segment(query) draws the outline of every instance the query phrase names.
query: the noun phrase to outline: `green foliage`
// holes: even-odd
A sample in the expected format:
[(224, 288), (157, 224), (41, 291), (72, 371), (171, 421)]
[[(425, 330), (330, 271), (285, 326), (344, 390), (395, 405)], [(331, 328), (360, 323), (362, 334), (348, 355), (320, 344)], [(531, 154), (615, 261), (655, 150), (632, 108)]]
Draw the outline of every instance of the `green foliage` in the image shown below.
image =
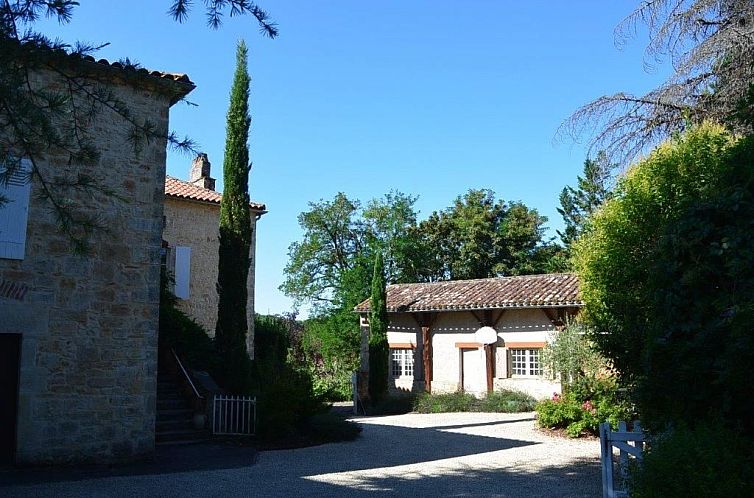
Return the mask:
[(603, 422), (609, 422), (613, 428), (617, 428), (619, 420), (631, 420), (633, 414), (630, 404), (621, 399), (620, 392), (613, 378), (595, 378), (579, 377), (562, 396), (556, 394), (550, 399), (539, 402), (535, 408), (537, 412), (537, 422), (539, 426), (552, 429), (565, 429), (567, 435), (571, 437), (579, 437), (586, 434), (595, 435), (599, 434), (599, 424)]
[(697, 496), (714, 498), (754, 496), (754, 451), (749, 441), (741, 438), (737, 432), (725, 428), (717, 424), (708, 424), (691, 429), (683, 425), (650, 442), (650, 447), (644, 458), (642, 465), (635, 467), (632, 473), (631, 496), (637, 498), (684, 498)]
[(476, 402), (476, 398), (471, 394), (460, 391), (459, 392), (435, 394), (429, 393), (422, 393), (415, 399), (414, 411), (421, 413), (464, 412), (473, 411), (472, 408)]
[(221, 362), (214, 347), (213, 341), (202, 327), (190, 317), (169, 303), (162, 303), (160, 307), (159, 326), (159, 338), (160, 348), (173, 348), (184, 361), (194, 369), (207, 371), (215, 378), (220, 371)]
[(477, 411), (484, 412), (514, 413), (521, 412), (526, 412), (534, 410), (536, 402), (531, 396), (524, 393), (510, 390), (499, 390), (488, 394), (480, 400)]
[(754, 216), (754, 148), (751, 139), (736, 139), (719, 127), (705, 124), (659, 148), (633, 169), (619, 187), (618, 193), (594, 219), (593, 229), (576, 244), (587, 317), (598, 329), (609, 333), (592, 336), (600, 348), (611, 359), (626, 383), (635, 385), (636, 401), (646, 427), (656, 430), (681, 421), (692, 427), (717, 419), (751, 440), (754, 436), (754, 423), (749, 415), (754, 408), (746, 378), (754, 358), (754, 340), (749, 330), (754, 314), (754, 239), (750, 221)]
[(255, 319), (255, 358), (253, 362), (252, 392), (256, 394), (258, 402), (257, 406), (258, 434), (264, 439), (279, 439), (298, 434), (302, 431), (307, 419), (324, 408), (314, 393), (311, 378), (305, 367), (291, 360), (289, 353), (290, 344), (289, 335), (289, 327), (285, 318), (257, 315)]
[(600, 333), (593, 336), (595, 343), (603, 354), (612, 360), (617, 370), (629, 382), (642, 371), (646, 343), (644, 339), (646, 331), (656, 317), (650, 311), (649, 304), (652, 291), (649, 284), (654, 269), (652, 263), (657, 257), (657, 244), (666, 228), (677, 221), (690, 205), (713, 195), (721, 175), (728, 167), (726, 163), (734, 140), (719, 127), (706, 125), (657, 148), (649, 157), (632, 168), (618, 185), (614, 196), (592, 218), (591, 227), (574, 245), (574, 258), (581, 282), (581, 292), (586, 305), (584, 316)]
[(508, 390), (500, 390), (486, 395), (482, 398), (478, 398), (471, 394), (463, 392), (445, 393), (437, 394), (423, 393), (418, 396), (414, 403), (414, 410), (421, 413), (466, 412), (492, 412), (509, 413), (530, 411), (534, 409), (536, 402), (532, 397), (524, 393)]
[(506, 203), (496, 199), (493, 190), (469, 190), (464, 196), (459, 196), (449, 208), (431, 214), (428, 219), (420, 223), (418, 231), (428, 250), (424, 280), (445, 280), (483, 278), (498, 275), (512, 275), (542, 273), (548, 263), (538, 254), (543, 250), (547, 251), (548, 245), (541, 242), (547, 218), (519, 202)]
[(393, 396), (387, 395), (380, 400), (379, 402), (371, 404), (368, 410), (368, 415), (388, 415), (405, 414), (411, 412), (414, 408), (416, 397), (412, 395), (407, 395)]
[(594, 378), (607, 368), (607, 361), (594, 348), (593, 343), (587, 338), (588, 329), (585, 325), (579, 322), (568, 323), (564, 329), (555, 333), (552, 339), (545, 347), (542, 352), (542, 361), (546, 368), (552, 375), (560, 374), (562, 382), (565, 386), (584, 376)]
[(322, 412), (311, 416), (306, 421), (303, 433), (309, 440), (313, 444), (352, 441), (358, 437), (362, 429), (357, 423), (349, 421), (337, 414), (326, 412)]
[(250, 368), (247, 356), (246, 339), (248, 328), (246, 311), (248, 296), (247, 283), (250, 263), (249, 254), (251, 239), (251, 221), (249, 209), (248, 181), (250, 168), (248, 145), (248, 134), (251, 120), (248, 107), (249, 87), (250, 80), (247, 68), (247, 48), (242, 40), (237, 47), (235, 71), (227, 117), (226, 140), (223, 170), (224, 194), (220, 205), (218, 276), (217, 288), (219, 297), (218, 306), (218, 316), (215, 335), (218, 349), (224, 359), (226, 385), (232, 390), (242, 390), (244, 386), (240, 379), (247, 378)]
[(386, 305), (386, 293), (383, 257), (379, 252), (375, 259), (372, 286), (371, 303), (369, 317), (369, 395), (371, 401), (378, 402), (387, 395), (388, 387), (388, 373), (389, 351), (387, 338), (388, 320)]
[(570, 248), (571, 244), (578, 238), (583, 231), (590, 215), (600, 207), (610, 197), (610, 187), (612, 172), (616, 166), (610, 163), (604, 151), (600, 151), (595, 159), (587, 158), (584, 163), (583, 176), (577, 176), (577, 188), (566, 186), (562, 191), (559, 198), (561, 207), (556, 210), (563, 218), (565, 227), (563, 231), (556, 231), (566, 248)]

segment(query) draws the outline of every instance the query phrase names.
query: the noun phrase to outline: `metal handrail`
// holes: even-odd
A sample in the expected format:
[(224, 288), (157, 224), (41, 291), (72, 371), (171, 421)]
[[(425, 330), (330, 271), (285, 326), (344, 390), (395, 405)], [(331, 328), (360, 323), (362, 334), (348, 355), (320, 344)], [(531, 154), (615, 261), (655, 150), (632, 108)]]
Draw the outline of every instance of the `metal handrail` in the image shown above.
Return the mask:
[(187, 380), (193, 391), (195, 395), (198, 399), (205, 399), (198, 391), (178, 356), (174, 349), (170, 349), (174, 357), (184, 376)]

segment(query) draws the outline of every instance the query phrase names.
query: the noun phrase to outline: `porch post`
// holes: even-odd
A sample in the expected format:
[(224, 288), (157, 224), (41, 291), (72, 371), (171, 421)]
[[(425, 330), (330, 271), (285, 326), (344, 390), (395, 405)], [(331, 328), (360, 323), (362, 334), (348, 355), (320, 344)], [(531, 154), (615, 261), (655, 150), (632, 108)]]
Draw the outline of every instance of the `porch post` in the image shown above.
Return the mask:
[(489, 393), (493, 392), (494, 388), (494, 380), (493, 382), (494, 374), (494, 344), (488, 344), (484, 346), (486, 362), (486, 372), (487, 392)]
[(422, 332), (423, 356), (424, 378), (426, 392), (431, 392), (432, 372), (432, 351), (431, 330), (430, 326), (423, 325), (421, 328)]

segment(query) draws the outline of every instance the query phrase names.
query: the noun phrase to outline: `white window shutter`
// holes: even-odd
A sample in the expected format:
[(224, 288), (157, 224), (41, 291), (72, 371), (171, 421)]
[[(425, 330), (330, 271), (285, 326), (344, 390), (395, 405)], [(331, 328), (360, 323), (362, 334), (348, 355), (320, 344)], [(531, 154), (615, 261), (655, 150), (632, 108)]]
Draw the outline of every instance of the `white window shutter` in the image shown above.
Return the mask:
[[(32, 165), (28, 159), (22, 159), (18, 168), (11, 176), (7, 184), (0, 182), (0, 195), (8, 201), (0, 207), (0, 258), (11, 259), (24, 259), (30, 194), (30, 183), (29, 174)], [(6, 169), (0, 165), (0, 174)]]
[(174, 276), (175, 282), (175, 296), (181, 299), (188, 299), (190, 294), (189, 292), (190, 284), (190, 270), (191, 248), (184, 246), (175, 246), (175, 272)]

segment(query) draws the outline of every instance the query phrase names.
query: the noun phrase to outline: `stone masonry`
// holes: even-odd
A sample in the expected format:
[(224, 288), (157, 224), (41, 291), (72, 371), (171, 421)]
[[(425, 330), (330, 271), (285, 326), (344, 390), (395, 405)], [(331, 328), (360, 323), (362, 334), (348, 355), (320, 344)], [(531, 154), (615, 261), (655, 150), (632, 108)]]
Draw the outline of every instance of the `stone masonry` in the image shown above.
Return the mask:
[[(178, 307), (198, 322), (210, 336), (214, 337), (217, 318), (218, 294), (216, 288), (218, 274), (220, 194), (214, 191), (214, 179), (210, 178), (210, 166), (206, 154), (200, 154), (192, 163), (190, 183), (172, 179), (172, 185), (183, 184), (190, 184), (204, 191), (188, 190), (179, 197), (166, 185), (165, 208), (165, 222), (163, 237), (170, 247), (185, 246), (191, 247), (189, 299), (178, 299)], [(247, 349), (251, 358), (254, 354), (254, 302), (256, 250), (256, 226), (258, 217), (266, 212), (263, 205), (252, 203), (251, 213), (252, 235), (249, 255), (250, 263), (248, 281), (247, 320), (248, 326)]]
[[(114, 191), (115, 195), (70, 190), (65, 196), (88, 213), (98, 215), (106, 231), (99, 230), (90, 238), (91, 254), (82, 257), (72, 254), (70, 243), (60, 231), (48, 204), (39, 198), (40, 184), (33, 180), (24, 260), (0, 259), (0, 281), (24, 285), (30, 290), (20, 299), (0, 295), (0, 333), (21, 333), (22, 339), (16, 461), (22, 464), (59, 463), (94, 461), (101, 463), (132, 459), (150, 454), (154, 448), (160, 251), (166, 152), (166, 140), (150, 140), (137, 155), (127, 139), (128, 124), (112, 111), (102, 108), (89, 126), (101, 156), (94, 166), (70, 166), (66, 155), (49, 155), (38, 162), (44, 175), (52, 179), (62, 171), (89, 174)], [(115, 82), (107, 86), (128, 106), (138, 122), (152, 121), (158, 134), (167, 135), (169, 106), (194, 87), (190, 82), (165, 81), (151, 74), (120, 79), (124, 70), (101, 63), (81, 62), (84, 71), (90, 70)], [(50, 72), (40, 72), (36, 84), (50, 88), (61, 84)]]

